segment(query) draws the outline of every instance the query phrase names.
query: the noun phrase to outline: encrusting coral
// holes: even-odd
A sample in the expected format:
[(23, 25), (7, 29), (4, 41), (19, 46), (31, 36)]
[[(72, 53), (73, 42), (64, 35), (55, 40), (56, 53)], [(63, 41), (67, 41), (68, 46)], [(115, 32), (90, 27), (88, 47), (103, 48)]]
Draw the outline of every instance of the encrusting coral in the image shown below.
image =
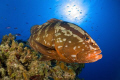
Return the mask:
[(41, 57), (42, 59), (42, 54), (39, 54), (41, 53), (35, 51), (27, 45), (27, 41), (26, 43), (23, 43), (23, 41), (15, 41), (15, 37), (11, 34), (3, 36), (3, 37), (2, 41), (0, 45), (0, 80), (81, 80), (76, 77), (81, 71), (84, 66), (84, 64), (73, 63), (69, 63), (61, 62), (56, 60), (46, 61), (40, 61)]

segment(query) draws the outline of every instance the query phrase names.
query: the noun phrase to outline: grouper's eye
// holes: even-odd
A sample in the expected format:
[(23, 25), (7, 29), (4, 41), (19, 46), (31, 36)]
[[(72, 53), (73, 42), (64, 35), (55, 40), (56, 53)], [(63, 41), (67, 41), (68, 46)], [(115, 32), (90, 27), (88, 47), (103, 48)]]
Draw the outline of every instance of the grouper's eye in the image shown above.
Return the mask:
[(89, 37), (86, 36), (86, 40), (89, 40)]
[(89, 41), (90, 38), (86, 35), (84, 35), (83, 38), (85, 41)]

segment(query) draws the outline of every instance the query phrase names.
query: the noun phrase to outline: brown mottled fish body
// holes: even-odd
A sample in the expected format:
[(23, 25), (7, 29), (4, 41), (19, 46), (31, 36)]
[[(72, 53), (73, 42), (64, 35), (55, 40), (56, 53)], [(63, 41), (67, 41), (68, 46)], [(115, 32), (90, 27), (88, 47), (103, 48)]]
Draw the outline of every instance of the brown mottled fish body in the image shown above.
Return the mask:
[(88, 35), (86, 31), (83, 30), (83, 29), (76, 25), (71, 23), (56, 19), (52, 19), (42, 25), (36, 25), (31, 28), (31, 35), (29, 39), (29, 42), (31, 46), (34, 50), (38, 51), (43, 54), (47, 57), (46, 60), (55, 59), (59, 61), (63, 61), (69, 63), (74, 63), (72, 62), (81, 63), (87, 63), (94, 62), (102, 58), (102, 56), (101, 51), (99, 47), (93, 39)]

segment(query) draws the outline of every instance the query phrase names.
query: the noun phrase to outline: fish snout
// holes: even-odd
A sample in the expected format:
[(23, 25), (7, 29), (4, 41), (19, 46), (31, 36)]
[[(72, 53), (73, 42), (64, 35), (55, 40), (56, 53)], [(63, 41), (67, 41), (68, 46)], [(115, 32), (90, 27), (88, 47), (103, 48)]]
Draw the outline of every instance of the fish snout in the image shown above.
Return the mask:
[(89, 60), (91, 61), (89, 62), (94, 62), (102, 58), (102, 54), (99, 53), (103, 52), (99, 49), (101, 48), (99, 48), (95, 50), (91, 50), (87, 56), (86, 58)]

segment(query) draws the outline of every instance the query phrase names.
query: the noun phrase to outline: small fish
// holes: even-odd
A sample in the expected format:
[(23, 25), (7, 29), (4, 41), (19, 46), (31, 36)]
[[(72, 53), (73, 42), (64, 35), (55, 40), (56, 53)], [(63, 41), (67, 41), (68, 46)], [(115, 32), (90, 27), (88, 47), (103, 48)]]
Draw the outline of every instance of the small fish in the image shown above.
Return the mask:
[(14, 35), (16, 36), (20, 36), (22, 35), (18, 33), (16, 34)]
[(26, 24), (29, 24), (27, 21)]
[(7, 27), (6, 28), (6, 29), (10, 29), (12, 27), (9, 26)]
[(79, 13), (82, 14), (82, 12)]
[(16, 26), (14, 29), (18, 29)]
[(87, 20), (84, 21), (87, 22)]
[(9, 4), (6, 4), (6, 6), (9, 6)]
[(16, 10), (16, 7), (13, 9)]
[(21, 14), (25, 14), (27, 13), (23, 13)]

